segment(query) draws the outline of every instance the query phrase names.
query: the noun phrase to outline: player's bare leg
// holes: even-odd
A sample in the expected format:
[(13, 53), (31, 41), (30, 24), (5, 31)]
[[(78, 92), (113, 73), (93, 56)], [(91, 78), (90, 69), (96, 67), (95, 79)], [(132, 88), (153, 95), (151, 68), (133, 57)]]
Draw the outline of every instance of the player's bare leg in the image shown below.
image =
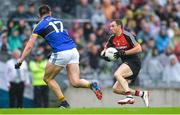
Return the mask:
[[(118, 81), (118, 83), (117, 81), (113, 87), (114, 92), (116, 93), (120, 93), (125, 95), (129, 94), (128, 91), (132, 94), (131, 95), (135, 96), (139, 96), (142, 97), (144, 102), (146, 106), (149, 106), (149, 98), (148, 100), (149, 96), (148, 91), (132, 90), (134, 89), (129, 88), (128, 83), (129, 82), (125, 79), (122, 79), (130, 76), (133, 74), (130, 68), (127, 64), (122, 64), (117, 70), (114, 75)], [(121, 104), (121, 101), (120, 102)]]
[(69, 107), (69, 105), (65, 100), (64, 96), (59, 85), (58, 84), (55, 80), (56, 79), (54, 79), (59, 72), (64, 68), (50, 63), (49, 62), (46, 66), (45, 71), (44, 80), (49, 87), (54, 93), (60, 102), (61, 102), (60, 107)]
[(116, 71), (114, 74), (115, 77), (121, 86), (124, 92), (124, 95), (126, 95), (126, 98), (118, 101), (119, 104), (133, 104), (135, 101), (132, 95), (131, 90), (129, 87), (127, 80), (125, 78), (130, 76), (134, 74), (133, 73), (128, 65), (123, 63)]
[[(121, 85), (117, 80), (113, 87), (113, 92), (119, 94), (125, 95), (125, 92)], [(143, 92), (139, 90), (133, 90), (135, 89), (129, 88), (131, 92), (131, 93), (133, 96), (140, 96), (140, 94), (138, 95), (137, 94), (138, 91), (141, 93)]]
[(95, 93), (97, 98), (100, 100), (102, 99), (102, 94), (100, 88), (96, 82), (94, 82), (90, 83), (90, 82), (84, 79), (80, 79), (80, 73), (79, 64), (73, 63), (75, 64), (68, 64), (67, 67), (67, 71), (70, 82), (72, 85), (72, 86), (76, 87), (87, 88), (91, 88), (94, 92)]

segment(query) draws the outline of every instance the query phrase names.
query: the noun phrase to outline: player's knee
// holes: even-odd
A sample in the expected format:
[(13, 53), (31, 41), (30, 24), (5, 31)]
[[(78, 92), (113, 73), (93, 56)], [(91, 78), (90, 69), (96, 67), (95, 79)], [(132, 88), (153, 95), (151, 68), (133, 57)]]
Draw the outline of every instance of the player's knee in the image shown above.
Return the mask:
[(48, 79), (44, 77), (43, 80), (46, 84), (48, 81)]
[(71, 85), (74, 87), (78, 88), (79, 86), (79, 80), (71, 80)]
[(46, 77), (43, 78), (43, 79), (45, 83), (47, 83), (52, 79), (50, 79)]

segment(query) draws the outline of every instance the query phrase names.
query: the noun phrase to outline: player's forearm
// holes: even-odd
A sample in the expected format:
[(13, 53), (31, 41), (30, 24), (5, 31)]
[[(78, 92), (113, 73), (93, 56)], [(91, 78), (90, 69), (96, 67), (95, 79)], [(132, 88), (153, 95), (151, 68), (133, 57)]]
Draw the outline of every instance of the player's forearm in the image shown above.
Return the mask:
[(35, 41), (36, 41), (37, 37), (38, 36), (35, 36), (31, 35), (29, 40), (25, 48), (19, 61), (21, 63), (22, 63), (24, 59), (28, 56), (32, 49)]
[(136, 54), (140, 52), (142, 52), (142, 48), (141, 48), (140, 44), (137, 44), (135, 47), (129, 50), (125, 51), (125, 55), (131, 55)]
[(21, 64), (29, 54), (31, 52), (33, 45), (27, 45), (24, 50), (20, 59)]

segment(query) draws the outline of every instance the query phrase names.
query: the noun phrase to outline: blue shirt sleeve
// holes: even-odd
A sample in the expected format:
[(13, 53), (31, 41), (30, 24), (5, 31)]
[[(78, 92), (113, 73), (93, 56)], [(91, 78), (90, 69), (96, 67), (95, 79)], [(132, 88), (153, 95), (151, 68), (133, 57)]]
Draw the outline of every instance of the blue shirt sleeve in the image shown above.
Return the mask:
[(42, 22), (39, 22), (34, 28), (32, 34), (35, 35), (40, 35), (42, 31), (43, 27), (44, 27)]

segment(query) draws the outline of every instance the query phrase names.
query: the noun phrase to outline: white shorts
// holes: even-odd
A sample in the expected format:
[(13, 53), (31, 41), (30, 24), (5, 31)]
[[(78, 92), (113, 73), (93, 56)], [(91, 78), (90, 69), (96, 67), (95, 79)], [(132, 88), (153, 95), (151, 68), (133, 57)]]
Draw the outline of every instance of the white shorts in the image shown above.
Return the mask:
[(62, 51), (56, 53), (52, 53), (49, 60), (50, 63), (53, 64), (64, 67), (66, 67), (67, 64), (70, 64), (77, 63), (78, 65), (79, 61), (79, 56), (80, 58), (79, 53), (76, 48), (73, 48), (73, 49)]

